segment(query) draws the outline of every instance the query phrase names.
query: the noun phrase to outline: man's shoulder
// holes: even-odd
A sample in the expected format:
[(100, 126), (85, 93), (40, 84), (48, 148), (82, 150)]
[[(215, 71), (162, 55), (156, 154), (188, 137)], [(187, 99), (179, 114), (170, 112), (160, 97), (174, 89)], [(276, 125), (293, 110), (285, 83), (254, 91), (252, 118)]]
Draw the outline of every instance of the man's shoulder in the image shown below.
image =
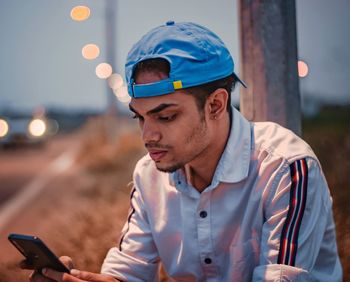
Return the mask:
[(150, 157), (149, 154), (145, 154), (141, 159), (139, 159), (135, 166), (135, 172), (141, 172), (145, 170), (156, 169), (154, 162)]
[(150, 157), (148, 153), (146, 154), (139, 159), (136, 165), (136, 167), (139, 166), (146, 166), (151, 164), (152, 160)]
[(147, 153), (146, 155), (141, 158), (137, 163), (134, 170), (134, 178), (137, 177), (151, 179), (156, 180), (154, 179), (163, 178), (164, 176), (168, 176), (168, 173), (162, 172), (158, 170), (155, 163)]
[(317, 159), (317, 158), (312, 149), (303, 139), (290, 130), (281, 126), (276, 123), (272, 122), (254, 122), (252, 127), (253, 129), (253, 143), (254, 149), (259, 150), (263, 150), (273, 155), (281, 157), (289, 162), (293, 162), (297, 159), (308, 157)]
[(151, 203), (155, 198), (155, 194), (159, 195), (163, 193), (167, 193), (171, 190), (175, 189), (173, 180), (169, 173), (163, 172), (158, 170), (155, 163), (148, 154), (147, 154), (138, 161), (135, 167), (133, 177), (133, 181), (134, 185), (143, 196), (144, 200), (148, 199)]

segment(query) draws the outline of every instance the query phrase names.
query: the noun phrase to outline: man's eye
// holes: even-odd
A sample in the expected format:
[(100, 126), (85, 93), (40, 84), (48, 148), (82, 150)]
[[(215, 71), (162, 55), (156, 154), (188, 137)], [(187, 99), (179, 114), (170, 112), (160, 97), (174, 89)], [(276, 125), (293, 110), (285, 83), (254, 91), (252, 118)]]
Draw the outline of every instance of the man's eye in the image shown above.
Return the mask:
[(175, 115), (165, 116), (159, 116), (158, 119), (162, 121), (171, 121), (175, 119), (176, 115), (174, 114)]
[(132, 118), (135, 119), (141, 120), (144, 118), (142, 116), (138, 115), (135, 114), (135, 116), (134, 114)]

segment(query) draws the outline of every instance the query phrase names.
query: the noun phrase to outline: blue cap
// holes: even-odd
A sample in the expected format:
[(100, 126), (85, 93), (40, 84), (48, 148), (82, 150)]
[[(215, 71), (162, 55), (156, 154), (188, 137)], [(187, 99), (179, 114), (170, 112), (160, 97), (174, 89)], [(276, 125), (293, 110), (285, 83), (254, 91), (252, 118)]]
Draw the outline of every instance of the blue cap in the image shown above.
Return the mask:
[[(206, 28), (197, 24), (188, 22), (175, 23), (174, 21), (168, 21), (166, 24), (153, 29), (145, 35), (133, 46), (128, 55), (125, 67), (126, 79), (128, 86), (128, 92), (131, 97), (149, 97), (162, 95), (172, 93), (177, 90), (200, 85), (226, 77), (233, 74), (240, 83), (245, 87), (247, 86), (238, 77), (234, 72), (234, 62), (227, 48), (218, 36)], [(133, 76), (136, 65), (143, 60), (161, 58), (167, 60), (170, 66), (169, 78), (152, 83), (144, 84), (135, 84)]]

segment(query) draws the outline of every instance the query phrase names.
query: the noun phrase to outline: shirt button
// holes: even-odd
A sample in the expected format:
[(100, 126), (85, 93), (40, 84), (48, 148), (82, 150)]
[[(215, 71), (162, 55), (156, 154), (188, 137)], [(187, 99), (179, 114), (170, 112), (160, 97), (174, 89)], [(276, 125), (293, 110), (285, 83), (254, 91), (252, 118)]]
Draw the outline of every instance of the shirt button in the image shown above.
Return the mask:
[(205, 211), (201, 211), (199, 215), (200, 215), (201, 218), (206, 218), (207, 216), (207, 212)]
[(205, 258), (204, 262), (207, 264), (211, 264), (212, 262), (211, 258)]

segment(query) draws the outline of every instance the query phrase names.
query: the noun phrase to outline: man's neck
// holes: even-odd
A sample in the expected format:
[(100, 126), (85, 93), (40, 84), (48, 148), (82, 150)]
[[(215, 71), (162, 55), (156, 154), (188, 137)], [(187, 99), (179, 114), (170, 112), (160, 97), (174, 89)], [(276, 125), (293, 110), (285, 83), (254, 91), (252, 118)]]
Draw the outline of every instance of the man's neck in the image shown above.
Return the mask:
[(185, 165), (184, 170), (187, 180), (194, 188), (201, 192), (207, 187), (211, 184), (213, 178), (218, 164), (223, 153), (225, 149), (230, 132), (230, 118), (227, 114), (227, 118), (223, 119), (219, 124), (218, 122), (218, 127), (215, 132), (215, 136), (210, 144), (202, 155), (197, 157), (194, 161)]

